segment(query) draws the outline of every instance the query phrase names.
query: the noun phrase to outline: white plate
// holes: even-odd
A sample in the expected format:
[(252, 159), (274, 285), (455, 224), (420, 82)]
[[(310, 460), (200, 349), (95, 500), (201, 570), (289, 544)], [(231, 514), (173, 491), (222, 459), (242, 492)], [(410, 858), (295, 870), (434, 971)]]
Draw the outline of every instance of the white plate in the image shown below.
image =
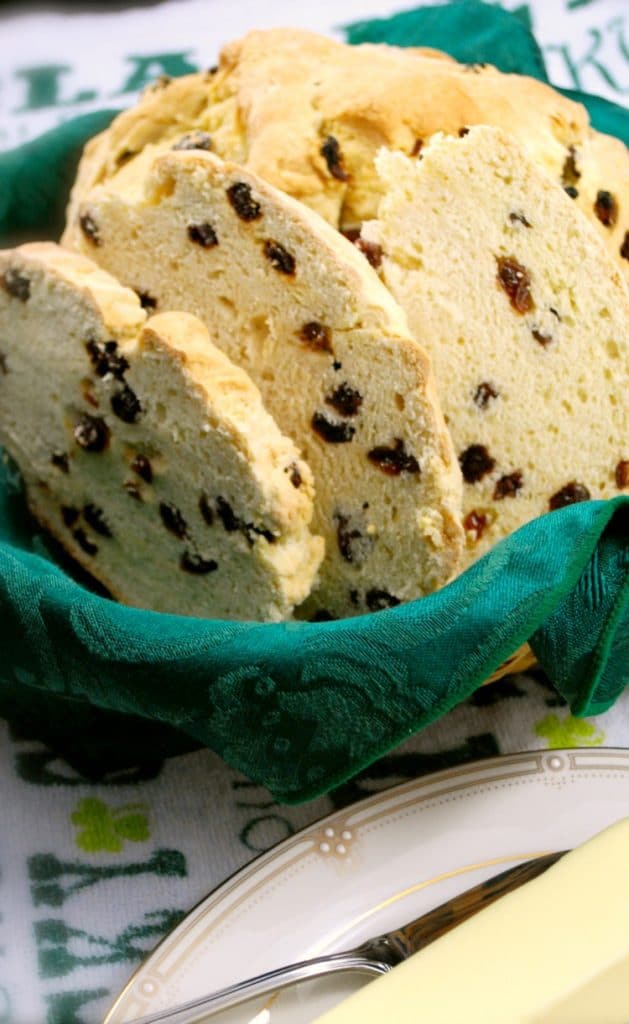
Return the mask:
[[(104, 1023), (117, 1024), (199, 997), (242, 978), (325, 951), (343, 949), (413, 918), (459, 892), (520, 861), (548, 851), (572, 847), (629, 813), (629, 751), (609, 749), (577, 749), (519, 754), (452, 768), (372, 796), (311, 826), (250, 864), (208, 896), (158, 947), (132, 978)], [(258, 1001), (211, 1019), (219, 1024), (300, 1024), (311, 1020), (362, 981), (355, 977), (300, 986), (264, 1004)]]

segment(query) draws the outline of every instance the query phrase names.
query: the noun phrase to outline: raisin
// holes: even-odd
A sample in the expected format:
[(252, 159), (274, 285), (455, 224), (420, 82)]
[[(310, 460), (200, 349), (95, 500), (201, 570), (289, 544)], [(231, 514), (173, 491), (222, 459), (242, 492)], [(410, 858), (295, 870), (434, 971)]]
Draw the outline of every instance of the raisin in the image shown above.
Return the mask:
[(296, 265), (294, 257), (280, 244), (272, 240), (266, 240), (264, 244), (264, 254), (271, 264), (277, 271), (290, 276), (294, 275)]
[(274, 543), (277, 539), (275, 535), (270, 531), (263, 527), (259, 527), (251, 523), (247, 523), (236, 515), (230, 505), (222, 496), (218, 496), (216, 501), (217, 507), (217, 513), (222, 522), (224, 527), (227, 532), (233, 532), (238, 531), (242, 532), (249, 544), (253, 545), (256, 536), (261, 536), (270, 543)]
[(400, 605), (400, 599), (391, 594), (385, 590), (373, 588), (366, 592), (366, 604), (370, 611), (375, 612)]
[(123, 381), (125, 372), (129, 369), (129, 364), (126, 358), (118, 352), (118, 343), (113, 340), (101, 342), (91, 339), (86, 344), (86, 348), (95, 371), (100, 378), (111, 375), (119, 381)]
[(219, 66), (215, 64), (211, 66), (207, 69), (206, 74), (211, 77), (212, 77), (218, 72), (219, 68)]
[(228, 532), (233, 532), (238, 531), (241, 527), (241, 522), (235, 514), (231, 506), (222, 496), (217, 496), (217, 513), (223, 525), (224, 529)]
[(262, 213), (260, 204), (252, 197), (251, 188), (246, 182), (238, 182), (227, 189), (227, 194), (229, 201), (240, 219), (246, 222), (251, 222), (261, 217)]
[(382, 247), (379, 244), (371, 242), (359, 237), (355, 243), (356, 248), (362, 253), (373, 268), (377, 269), (381, 266), (383, 253)]
[(538, 343), (544, 347), (546, 347), (553, 341), (553, 337), (549, 334), (545, 334), (537, 328), (531, 328), (531, 332), (533, 337)]
[(613, 227), (617, 221), (618, 211), (618, 206), (615, 197), (608, 191), (599, 189), (594, 206), (594, 210), (598, 218), (605, 227)]
[(329, 171), (332, 176), (338, 180), (345, 181), (349, 180), (349, 175), (343, 165), (343, 160), (338, 141), (334, 136), (328, 135), (321, 147), (320, 152), (325, 160)]
[(575, 187), (570, 185), (564, 187), (564, 190), (568, 196), (572, 199), (578, 198), (579, 194), (578, 189)]
[(211, 573), (218, 569), (218, 563), (213, 559), (204, 559), (199, 555), (186, 550), (182, 555), (180, 561), (180, 566), (182, 570), (194, 575), (202, 575)]
[(98, 553), (98, 548), (96, 544), (91, 541), (85, 532), (81, 527), (73, 531), (73, 537), (77, 543), (86, 554), (93, 556)]
[(6, 355), (0, 351), (0, 375), (6, 376), (8, 373), (8, 367)]
[(563, 164), (561, 180), (564, 186), (574, 186), (581, 177), (581, 173), (577, 166), (576, 155), (576, 149), (572, 144), (568, 148), (568, 152)]
[(334, 423), (329, 420), (321, 413), (318, 412), (313, 415), (311, 424), (316, 433), (327, 442), (333, 444), (346, 443), (351, 442), (355, 434), (355, 428), (347, 423)]
[(332, 366), (333, 370), (337, 372), (341, 370), (342, 368), (342, 363), (338, 361), (334, 360)]
[(277, 539), (276, 535), (266, 528), (257, 526), (253, 524), (244, 524), (244, 529), (245, 535), (250, 542), (253, 543), (253, 539), (249, 534), (254, 534), (263, 537), (269, 543), (275, 543)]
[(475, 541), (479, 541), (488, 525), (488, 518), (486, 514), (473, 509), (463, 520), (463, 525), (466, 532), (475, 534)]
[(136, 422), (142, 412), (142, 407), (140, 402), (131, 388), (125, 385), (124, 388), (112, 396), (110, 402), (112, 410), (116, 416), (126, 423), (132, 424)]
[(411, 157), (416, 157), (420, 155), (422, 149), (425, 141), (421, 138), (417, 138), (415, 141), (410, 154)]
[(530, 280), (527, 270), (513, 257), (497, 257), (497, 263), (498, 267), (497, 280), (508, 296), (512, 306), (519, 314), (523, 314), (534, 309), (534, 303), (530, 291)]
[(297, 463), (293, 463), (286, 468), (285, 472), (289, 472), (289, 478), (292, 485), (297, 489), (300, 487), (303, 481), (301, 473)]
[(474, 403), (481, 409), (487, 408), (491, 399), (497, 398), (499, 394), (490, 382), (481, 382), (478, 386), (473, 397)]
[(629, 260), (629, 229), (625, 234), (623, 242), (620, 249), (620, 254), (623, 259)]
[(94, 246), (101, 246), (101, 240), (98, 227), (95, 221), (90, 214), (82, 214), (79, 218), (79, 225), (84, 235)]
[(502, 500), (507, 497), (514, 498), (523, 485), (522, 476), (522, 472), (518, 470), (510, 474), (503, 475), (496, 483), (493, 494), (494, 500)]
[(461, 139), (469, 134), (469, 128), (465, 126), (464, 126), (459, 129), (458, 134), (458, 135)]
[(312, 321), (303, 325), (298, 336), (301, 341), (308, 347), (316, 351), (332, 352), (330, 336), (330, 331), (326, 326), (316, 321)]
[(615, 478), (618, 489), (623, 489), (629, 486), (629, 460), (620, 460), (615, 467)]
[(204, 222), (197, 224), (190, 224), (187, 228), (187, 233), (190, 240), (204, 248), (211, 248), (218, 245), (218, 238), (214, 229), (209, 222)]
[(25, 303), (30, 297), (30, 293), (31, 283), (28, 277), (20, 273), (16, 269), (8, 268), (0, 281), (0, 282), (8, 294), (18, 299)]
[(571, 481), (552, 496), (549, 500), (549, 506), (550, 510), (556, 510), (575, 503), (589, 500), (591, 496), (588, 488), (584, 485), (575, 481)]
[(360, 228), (346, 228), (341, 230), (341, 234), (348, 240), (353, 243), (354, 243), (360, 238), (361, 230)]
[(138, 153), (135, 150), (125, 149), (116, 157), (116, 167), (119, 168), (121, 167), (134, 157)]
[(335, 408), (338, 413), (345, 417), (350, 417), (356, 415), (363, 401), (363, 399), (359, 391), (350, 387), (347, 382), (343, 382), (330, 395), (325, 398), (325, 402)]
[(310, 618), (309, 622), (318, 622), (335, 621), (336, 617), (327, 610), (325, 609), (320, 609)]
[(337, 525), (337, 542), (340, 553), (344, 560), (349, 563), (353, 563), (355, 559), (355, 553), (352, 549), (352, 542), (362, 540), (363, 536), (362, 532), (355, 528), (351, 528), (350, 524), (351, 520), (349, 516), (346, 516), (340, 513), (335, 513), (334, 518)]
[(134, 458), (130, 465), (131, 470), (143, 479), (146, 483), (151, 484), (153, 480), (153, 472), (150, 460), (145, 455), (139, 454), (134, 457)]
[(92, 504), (86, 504), (83, 509), (82, 514), (85, 521), (94, 531), (102, 536), (110, 538), (113, 536), (110, 528), (105, 520), (103, 510)]
[(187, 524), (181, 512), (173, 503), (161, 502), (159, 506), (159, 512), (163, 523), (167, 530), (179, 538), (184, 538), (187, 534)]
[(53, 452), (51, 459), (51, 464), (65, 474), (69, 474), (69, 459), (67, 453), (63, 452)]
[(108, 446), (110, 438), (110, 432), (108, 427), (104, 420), (100, 417), (93, 416), (87, 413), (83, 413), (74, 427), (73, 434), (75, 440), (78, 445), (86, 451), (91, 452), (102, 452)]
[(513, 224), (520, 223), (529, 229), (532, 225), (523, 213), (519, 211), (514, 211), (509, 214), (509, 221)]
[(123, 486), (128, 495), (134, 499), (141, 502), (143, 501), (141, 490), (139, 486), (136, 481), (128, 480), (123, 482)]
[(367, 453), (368, 459), (377, 466), (380, 470), (388, 475), (395, 476), (399, 475), (403, 472), (414, 474), (420, 474), (419, 464), (415, 456), (406, 452), (405, 442), (397, 437), (394, 441), (394, 447), (376, 446)]
[(71, 506), (61, 506), (61, 513), (62, 519), (66, 527), (71, 528), (77, 521), (80, 514), (79, 510)]
[(199, 500), (199, 509), (204, 520), (208, 526), (212, 526), (214, 522), (214, 513), (212, 508), (206, 495), (202, 494)]
[(481, 480), (484, 476), (492, 471), (495, 465), (495, 460), (484, 445), (477, 444), (473, 444), (466, 449), (459, 457), (459, 461), (464, 480), (468, 483), (473, 483)]
[(212, 148), (212, 138), (208, 133), (200, 131), (194, 131), (183, 136), (170, 148), (174, 151), (180, 151), (197, 150), (210, 151)]
[(138, 291), (137, 294), (143, 309), (148, 310), (154, 310), (157, 306), (158, 300), (148, 292), (144, 291)]

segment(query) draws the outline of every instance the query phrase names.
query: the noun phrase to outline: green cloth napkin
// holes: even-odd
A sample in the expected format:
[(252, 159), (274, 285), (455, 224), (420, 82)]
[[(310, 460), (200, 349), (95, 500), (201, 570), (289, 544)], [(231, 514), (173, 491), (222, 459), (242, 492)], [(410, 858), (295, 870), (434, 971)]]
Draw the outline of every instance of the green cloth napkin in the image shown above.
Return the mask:
[[(269, 625), (210, 621), (158, 614), (119, 606), (91, 589), (28, 518), (17, 475), (0, 464), (0, 712), (19, 722), (21, 732), (41, 736), (61, 749), (83, 772), (96, 772), (206, 744), (286, 803), (306, 800), (331, 789), (470, 695), (523, 641), (529, 640), (544, 670), (577, 714), (597, 714), (611, 706), (629, 680), (629, 496), (570, 506), (536, 520), (508, 538), (449, 586), (425, 599), (368, 616), (336, 622)], [(435, 45), (467, 60), (484, 61), (545, 76), (540, 51), (521, 20), (496, 8), (466, 1), (451, 6), (410, 11), (386, 21), (349, 27), (349, 38)], [(57, 230), (82, 140), (108, 123), (111, 111), (70, 122), (18, 150), (0, 156), (0, 234), (34, 230), (42, 237)], [(622, 135), (626, 115), (612, 104), (603, 105), (608, 129)]]

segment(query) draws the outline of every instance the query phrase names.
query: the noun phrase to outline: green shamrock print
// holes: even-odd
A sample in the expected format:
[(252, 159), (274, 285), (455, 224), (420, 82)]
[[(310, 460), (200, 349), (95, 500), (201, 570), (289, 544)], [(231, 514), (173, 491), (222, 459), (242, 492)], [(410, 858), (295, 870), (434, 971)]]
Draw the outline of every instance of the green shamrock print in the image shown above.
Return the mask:
[(141, 804), (129, 804), (112, 810), (104, 801), (96, 798), (85, 798), (80, 801), (71, 816), (72, 823), (80, 829), (75, 837), (76, 846), (88, 853), (103, 851), (117, 853), (121, 851), (126, 841), (139, 842), (147, 840), (150, 836), (148, 817), (145, 806)]
[(601, 745), (605, 739), (605, 733), (591, 722), (568, 715), (565, 719), (561, 720), (556, 714), (550, 714), (535, 724), (534, 729), (537, 736), (547, 740), (549, 748), (563, 748), (583, 746), (591, 747)]

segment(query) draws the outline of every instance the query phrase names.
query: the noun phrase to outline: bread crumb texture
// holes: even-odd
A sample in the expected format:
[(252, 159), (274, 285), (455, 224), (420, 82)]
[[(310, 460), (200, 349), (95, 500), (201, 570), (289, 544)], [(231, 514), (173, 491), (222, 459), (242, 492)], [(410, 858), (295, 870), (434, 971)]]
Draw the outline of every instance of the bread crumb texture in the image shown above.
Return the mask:
[(477, 127), (460, 139), (437, 136), (423, 151), (421, 162), (383, 149), (376, 162), (385, 189), (377, 220), (363, 226), (365, 239), (382, 247), (382, 276), (433, 360), (443, 412), (454, 442), (464, 481), (463, 521), (466, 532), (466, 563), (474, 560), (498, 540), (535, 517), (580, 500), (612, 497), (629, 487), (629, 405), (629, 296), (625, 282), (592, 225), (579, 214), (562, 188), (547, 179), (515, 141), (496, 128)]

